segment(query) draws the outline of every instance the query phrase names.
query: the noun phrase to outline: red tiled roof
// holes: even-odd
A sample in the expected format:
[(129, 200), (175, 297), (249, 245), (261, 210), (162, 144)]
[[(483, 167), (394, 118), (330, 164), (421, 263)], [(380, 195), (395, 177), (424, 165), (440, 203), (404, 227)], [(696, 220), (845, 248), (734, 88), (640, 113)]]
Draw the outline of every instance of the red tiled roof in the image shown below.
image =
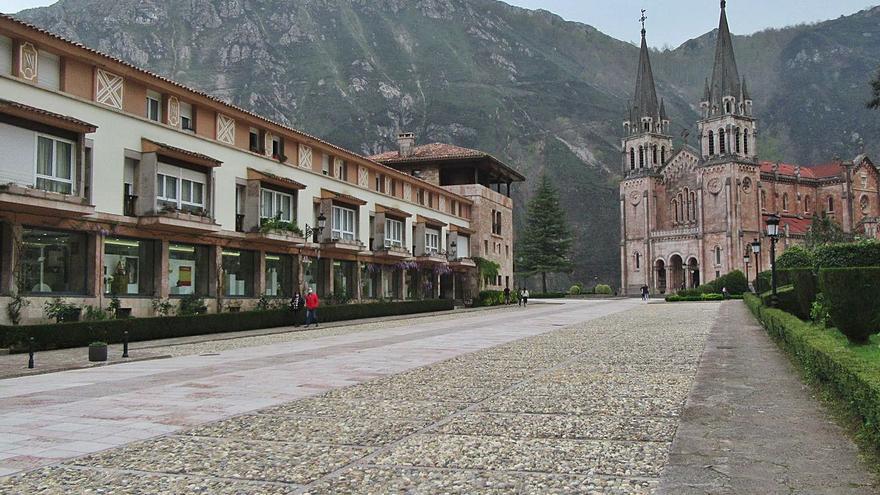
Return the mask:
[[(843, 171), (843, 165), (839, 162), (833, 162), (824, 164), (808, 166), (800, 166), (800, 176), (803, 178), (818, 179), (835, 177), (840, 175)], [(786, 176), (795, 177), (798, 166), (799, 165), (764, 161), (766, 162), (761, 162), (761, 173), (777, 173), (782, 176)]]
[(83, 130), (88, 133), (94, 132), (98, 127), (93, 124), (88, 123), (70, 116), (59, 114), (13, 101), (4, 99), (0, 99), (0, 110), (5, 108), (19, 111), (28, 114), (35, 114), (44, 116), (54, 120), (68, 123)]
[(413, 154), (403, 158), (398, 151), (391, 151), (371, 156), (369, 158), (375, 161), (383, 162), (406, 161), (440, 159), (461, 159), (491, 157), (488, 153), (483, 152), (450, 144), (440, 143), (432, 143), (425, 145), (417, 146), (413, 148)]
[[(784, 232), (787, 224), (788, 230), (790, 234), (805, 234), (808, 232), (812, 222), (812, 218), (802, 218), (791, 216), (782, 216), (780, 220), (780, 232)], [(763, 227), (766, 231), (766, 221), (770, 214), (763, 214)]]

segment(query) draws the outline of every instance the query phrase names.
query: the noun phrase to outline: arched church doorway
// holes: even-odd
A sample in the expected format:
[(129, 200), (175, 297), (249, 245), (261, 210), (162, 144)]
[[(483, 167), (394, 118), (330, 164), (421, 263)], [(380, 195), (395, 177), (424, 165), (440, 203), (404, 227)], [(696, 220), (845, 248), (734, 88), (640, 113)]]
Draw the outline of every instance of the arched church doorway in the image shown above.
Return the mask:
[(696, 258), (693, 257), (688, 260), (688, 265), (687, 269), (688, 275), (689, 280), (688, 281), (690, 288), (697, 288), (700, 284), (700, 274), (698, 262)]
[(661, 294), (665, 294), (666, 290), (666, 285), (667, 279), (666, 268), (664, 260), (661, 259), (656, 261), (655, 266), (655, 277), (656, 285), (655, 290)]
[(676, 254), (670, 258), (670, 272), (671, 289), (675, 291), (686, 288), (687, 286), (685, 279), (684, 264), (682, 257)]

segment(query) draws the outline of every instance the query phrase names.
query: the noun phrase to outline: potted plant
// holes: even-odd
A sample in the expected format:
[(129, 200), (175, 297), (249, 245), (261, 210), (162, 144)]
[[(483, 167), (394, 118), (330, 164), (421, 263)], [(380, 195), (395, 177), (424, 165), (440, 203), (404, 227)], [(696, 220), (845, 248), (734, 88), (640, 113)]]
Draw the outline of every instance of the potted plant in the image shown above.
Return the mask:
[(107, 361), (108, 357), (108, 347), (107, 343), (98, 341), (99, 342), (94, 342), (89, 345), (89, 362), (102, 362)]

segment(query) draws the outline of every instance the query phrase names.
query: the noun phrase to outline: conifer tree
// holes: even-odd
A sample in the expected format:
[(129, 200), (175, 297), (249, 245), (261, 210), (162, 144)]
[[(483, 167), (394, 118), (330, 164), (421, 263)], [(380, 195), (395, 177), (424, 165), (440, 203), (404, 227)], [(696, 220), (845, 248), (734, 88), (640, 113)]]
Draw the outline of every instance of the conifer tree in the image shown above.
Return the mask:
[(822, 245), (828, 244), (849, 242), (852, 240), (851, 236), (844, 232), (838, 223), (834, 221), (831, 217), (823, 213), (821, 215), (814, 215), (809, 229), (806, 236), (806, 243), (808, 248), (813, 248)]
[(542, 292), (547, 293), (546, 273), (570, 272), (572, 265), (570, 255), (572, 240), (571, 231), (565, 219), (565, 213), (560, 204), (558, 191), (552, 184), (547, 176), (543, 175), (537, 191), (528, 204), (527, 221), (520, 250), (520, 270), (525, 273), (542, 275)]

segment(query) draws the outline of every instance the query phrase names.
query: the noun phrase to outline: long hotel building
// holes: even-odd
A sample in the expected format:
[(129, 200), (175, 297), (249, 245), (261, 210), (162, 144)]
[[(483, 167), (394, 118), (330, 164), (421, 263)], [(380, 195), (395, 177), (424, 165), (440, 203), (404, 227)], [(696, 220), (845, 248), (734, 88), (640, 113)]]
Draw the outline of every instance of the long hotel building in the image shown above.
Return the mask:
[[(28, 298), (24, 322), (42, 320), (44, 302), (58, 296), (76, 304), (106, 307), (113, 295), (135, 316), (152, 316), (155, 302), (194, 294), (204, 298), (210, 311), (254, 308), (261, 296), (280, 299), (309, 286), (326, 298), (346, 300), (437, 298), (467, 299), (480, 287), (473, 258), (487, 252), (489, 237), (512, 249), (512, 229), (480, 232), (473, 194), (457, 194), (463, 186), (446, 187), (387, 166), (86, 47), (7, 16), (0, 16), (0, 306), (4, 308), (16, 291)], [(477, 169), (488, 165), (474, 162), (474, 176), (488, 192), (492, 181), (519, 177), (502, 164), (493, 162), (497, 180)], [(0, 323), (9, 323), (5, 309), (0, 314)], [(311, 232), (324, 218), (325, 228)]]

